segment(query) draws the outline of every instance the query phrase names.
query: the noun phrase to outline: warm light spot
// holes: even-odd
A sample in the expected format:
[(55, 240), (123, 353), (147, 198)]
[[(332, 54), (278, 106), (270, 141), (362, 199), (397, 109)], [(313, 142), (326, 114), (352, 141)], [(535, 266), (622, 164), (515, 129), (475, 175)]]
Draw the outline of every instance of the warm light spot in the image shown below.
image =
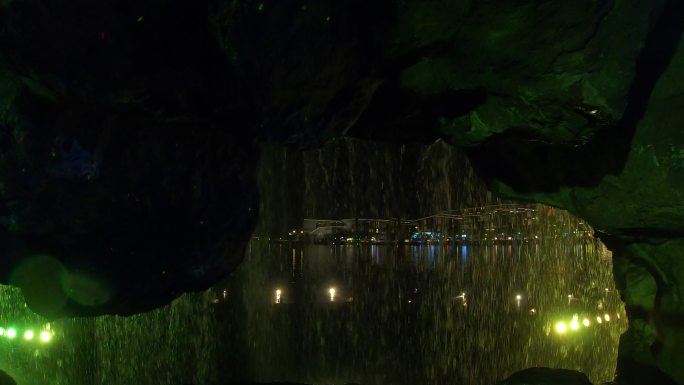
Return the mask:
[(52, 337), (52, 335), (50, 332), (46, 331), (42, 331), (40, 334), (40, 340), (43, 342), (47, 342), (51, 341)]
[(34, 337), (34, 332), (31, 330), (27, 330), (24, 334), (24, 339), (28, 340), (32, 340)]
[(602, 322), (602, 318), (599, 316), (596, 317), (597, 323), (601, 324)]
[(590, 321), (586, 318), (584, 318), (582, 322), (585, 327), (591, 326), (590, 325)]
[(17, 334), (17, 331), (15, 329), (11, 328), (6, 331), (6, 333), (7, 337), (11, 339), (15, 338)]
[(516, 296), (516, 300), (520, 301), (522, 298), (523, 297), (519, 294), (517, 295)]
[(555, 326), (556, 333), (563, 334), (567, 332), (567, 325), (563, 322), (558, 322)]
[(577, 320), (575, 319), (573, 319), (570, 323), (570, 329), (573, 330), (578, 330), (579, 328), (579, 324)]
[(336, 292), (336, 289), (333, 287), (331, 287), (328, 291), (328, 292), (330, 296), (330, 300), (331, 302), (334, 301)]
[(604, 317), (605, 321), (608, 322), (610, 321), (610, 317), (609, 314), (605, 314)]
[(280, 289), (276, 289), (275, 292), (275, 301), (273, 301), (277, 304), (280, 304), (281, 302), (281, 297), (282, 291)]

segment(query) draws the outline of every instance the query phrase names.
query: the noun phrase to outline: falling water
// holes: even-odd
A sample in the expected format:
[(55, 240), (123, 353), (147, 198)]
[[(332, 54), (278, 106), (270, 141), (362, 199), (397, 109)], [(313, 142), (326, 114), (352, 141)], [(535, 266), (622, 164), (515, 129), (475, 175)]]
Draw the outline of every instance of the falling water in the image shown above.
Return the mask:
[(475, 175), (465, 155), (457, 149), (439, 140), (431, 145), (407, 145), (397, 146), (353, 139), (339, 139), (320, 148), (303, 151), (272, 145), (264, 145), (259, 174), (260, 183), (262, 215), (257, 233), (273, 236), (282, 235), (292, 228), (300, 225), (302, 218), (338, 218), (349, 217), (386, 218), (396, 217), (413, 218), (439, 211), (478, 206), (498, 202)]
[[(589, 236), (583, 223), (565, 212), (540, 205), (533, 211), (538, 217), (507, 218), (500, 212), (479, 222), (506, 224), (519, 231), (518, 239), (492, 239), (485, 225), (482, 232), (467, 234), (470, 241), (426, 244), (379, 244), (355, 242), (341, 245), (324, 245), (254, 241), (244, 270), (246, 274), (244, 291), (251, 345), (252, 375), (262, 381), (286, 380), (319, 383), (351, 382), (368, 384), (493, 383), (518, 370), (532, 366), (547, 366), (582, 370), (598, 383), (613, 379), (619, 336), (626, 326), (625, 314), (612, 280), (610, 254), (599, 241)], [(556, 329), (561, 322), (567, 327), (562, 333)], [(334, 287), (335, 299), (328, 293)]]
[[(49, 323), (26, 308), (19, 289), (0, 287), (0, 327), (17, 329), (16, 338), (0, 335), (0, 368), (14, 376), (21, 385), (86, 385), (101, 384), (174, 385), (183, 384), (210, 385), (243, 378), (263, 381), (280, 380), (323, 383), (406, 384), (456, 383), (465, 384), (492, 383), (517, 370), (532, 366), (562, 367), (585, 371), (595, 383), (613, 378), (618, 339), (627, 322), (612, 279), (610, 254), (598, 240), (587, 236), (587, 225), (560, 210), (534, 205), (534, 216), (495, 212), (474, 218), (467, 242), (320, 245), (253, 240), (244, 263), (229, 278), (205, 292), (185, 294), (164, 308), (130, 317), (105, 316), (89, 319), (66, 319)], [(261, 166), (262, 218), (256, 235), (278, 235), (300, 225), (303, 217), (389, 217), (406, 218), (495, 203), (459, 151), (439, 141), (430, 146), (395, 147), (354, 140), (344, 140), (303, 152), (265, 145)], [(23, 338), (26, 330), (51, 331), (51, 341)], [(567, 328), (559, 334), (559, 322)]]

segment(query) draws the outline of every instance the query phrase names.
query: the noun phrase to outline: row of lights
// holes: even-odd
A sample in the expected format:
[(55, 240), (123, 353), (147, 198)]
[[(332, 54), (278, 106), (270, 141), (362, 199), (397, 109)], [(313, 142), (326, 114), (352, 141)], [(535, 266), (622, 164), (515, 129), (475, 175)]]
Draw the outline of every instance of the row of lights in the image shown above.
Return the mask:
[[(19, 332), (14, 328), (9, 328), (7, 329), (0, 327), (0, 337), (4, 337), (10, 340), (14, 340), (18, 336)], [(46, 343), (50, 342), (53, 337), (53, 332), (49, 330), (43, 330), (38, 334), (38, 338), (41, 342)], [(29, 329), (24, 331), (23, 336), (24, 340), (30, 341), (34, 340), (36, 336), (35, 332)]]
[[(283, 293), (281, 289), (277, 289), (275, 290), (274, 303), (279, 305), (282, 301), (282, 295)], [(331, 287), (328, 289), (328, 293), (330, 302), (334, 302), (336, 297), (336, 289), (335, 287)]]
[[(282, 289), (275, 289), (274, 303), (280, 304), (282, 300)], [(331, 302), (334, 302), (336, 295), (336, 291), (335, 287), (330, 287), (328, 290), (329, 297)], [(467, 307), (466, 295), (465, 291), (455, 298), (459, 298), (463, 301), (463, 305)], [(523, 298), (522, 294), (517, 294), (515, 298), (517, 304), (519, 307)], [(603, 318), (608, 322), (610, 321), (610, 316), (606, 313)], [(582, 323), (586, 326), (589, 326), (589, 320), (585, 318)], [(568, 297), (569, 301), (576, 299), (571, 293)], [(602, 320), (600, 316), (597, 316), (597, 323), (602, 323)], [(536, 311), (534, 308), (529, 311), (534, 314)], [(557, 326), (566, 324), (562, 322), (558, 322)], [(575, 318), (577, 316), (573, 317), (573, 321), (575, 321)], [(417, 292), (417, 289), (414, 289), (414, 292)], [(571, 330), (572, 328), (572, 321), (571, 323)], [(411, 303), (410, 299), (408, 303)], [(617, 316), (619, 319), (619, 314)], [(567, 325), (566, 328), (567, 331)]]
[[(563, 321), (557, 322), (555, 325), (555, 331), (559, 334), (564, 334), (569, 331), (576, 331), (580, 329), (579, 315), (575, 314), (569, 324)], [(596, 318), (596, 323), (601, 324), (604, 322), (610, 322), (611, 318), (609, 314), (605, 313), (602, 318), (599, 314)], [(581, 323), (584, 327), (588, 327), (591, 325), (591, 321), (587, 318), (583, 318)], [(617, 318), (620, 318), (619, 314), (617, 314)]]

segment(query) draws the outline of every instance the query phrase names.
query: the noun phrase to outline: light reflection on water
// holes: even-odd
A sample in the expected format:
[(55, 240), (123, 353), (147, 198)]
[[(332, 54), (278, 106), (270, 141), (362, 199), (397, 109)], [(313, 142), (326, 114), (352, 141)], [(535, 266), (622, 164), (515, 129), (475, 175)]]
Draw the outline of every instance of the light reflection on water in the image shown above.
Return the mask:
[[(251, 242), (246, 262), (229, 279), (209, 291), (184, 295), (165, 308), (131, 317), (62, 320), (50, 323), (55, 337), (48, 343), (0, 338), (0, 368), (14, 375), (21, 385), (83, 385), (104, 384), (175, 385), (187, 383), (206, 385), (247, 377), (259, 381), (287, 380), (312, 383), (413, 384), (457, 383), (462, 384), (492, 383), (520, 369), (536, 365), (584, 370), (595, 383), (611, 380), (615, 367), (618, 339), (627, 324), (612, 278), (611, 261), (604, 247), (595, 239), (545, 236), (539, 241), (436, 245), (327, 245)], [(0, 327), (41, 330), (47, 321), (25, 309), (21, 294), (14, 288), (0, 287)], [(556, 332), (561, 322), (566, 326), (563, 335)]]
[[(493, 383), (515, 371), (532, 366), (561, 367), (585, 371), (595, 383), (613, 378), (619, 336), (626, 326), (623, 309), (613, 285), (610, 259), (600, 243), (593, 239), (560, 238), (537, 242), (435, 245), (302, 245), (252, 243), (249, 265), (271, 266), (249, 277), (246, 294), (254, 375), (261, 381), (282, 380), (317, 382), (398, 383), (451, 383), (470, 384)], [(264, 297), (274, 290), (281, 290), (282, 303), (274, 304)], [(339, 300), (331, 301), (326, 296), (329, 287), (335, 287)], [(567, 330), (561, 335), (553, 327), (560, 322), (566, 324)], [(611, 322), (596, 323), (593, 319), (611, 314)], [(291, 264), (283, 262), (294, 256)]]

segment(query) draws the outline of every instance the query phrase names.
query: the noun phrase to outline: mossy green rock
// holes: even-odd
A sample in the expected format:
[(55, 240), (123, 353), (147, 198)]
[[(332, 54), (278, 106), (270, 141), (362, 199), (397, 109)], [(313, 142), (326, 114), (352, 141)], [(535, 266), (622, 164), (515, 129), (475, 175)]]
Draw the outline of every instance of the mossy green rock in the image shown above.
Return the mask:
[(649, 2), (611, 1), (536, 2), (530, 1), (504, 3), (477, 1), (453, 2), (435, 0), (422, 2), (408, 1), (401, 2), (397, 32), (397, 51), (406, 51), (408, 47), (440, 43), (440, 51), (424, 58), (402, 72), (402, 85), (423, 94), (437, 94), (446, 90), (482, 87), (488, 91), (487, 101), (470, 114), (466, 127), (453, 120), (445, 120), (442, 128), (445, 134), (462, 143), (476, 143), (495, 133), (502, 132), (512, 127), (524, 127), (552, 140), (563, 141), (582, 140), (592, 132), (587, 126), (586, 113), (596, 110), (608, 117), (619, 117), (625, 107), (630, 83), (634, 73), (634, 60), (640, 51), (648, 24), (648, 15), (652, 6)]
[[(643, 99), (643, 114), (631, 115), (637, 107), (627, 108), (620, 121), (611, 128), (611, 135), (585, 145), (566, 147), (550, 145), (531, 146), (534, 152), (503, 157), (508, 161), (507, 169), (497, 170), (493, 166), (497, 161), (487, 163), (485, 151), (473, 150), (477, 164), (486, 164), (484, 174), (489, 175), (491, 184), (504, 198), (538, 201), (565, 208), (586, 219), (598, 230), (601, 237), (614, 252), (615, 273), (630, 319), (630, 328), (621, 341), (618, 380), (622, 383), (684, 383), (684, 373), (681, 364), (684, 353), (684, 259), (684, 134), (684, 42), (680, 40), (681, 30), (677, 28), (665, 29), (659, 27), (663, 37), (674, 44), (662, 73), (641, 76), (655, 76), (652, 89), (633, 87), (631, 98)], [(606, 165), (615, 160), (616, 148), (626, 143), (623, 162), (608, 173)], [(605, 173), (602, 177), (581, 181), (571, 178), (573, 168), (586, 171), (587, 175)], [(659, 48), (646, 54), (642, 62), (667, 51), (660, 40), (655, 44)], [(516, 173), (524, 177), (506, 176), (506, 170)], [(508, 139), (515, 139), (517, 134), (506, 133)], [(635, 119), (631, 132), (628, 119)], [(499, 145), (488, 148), (504, 149)]]

